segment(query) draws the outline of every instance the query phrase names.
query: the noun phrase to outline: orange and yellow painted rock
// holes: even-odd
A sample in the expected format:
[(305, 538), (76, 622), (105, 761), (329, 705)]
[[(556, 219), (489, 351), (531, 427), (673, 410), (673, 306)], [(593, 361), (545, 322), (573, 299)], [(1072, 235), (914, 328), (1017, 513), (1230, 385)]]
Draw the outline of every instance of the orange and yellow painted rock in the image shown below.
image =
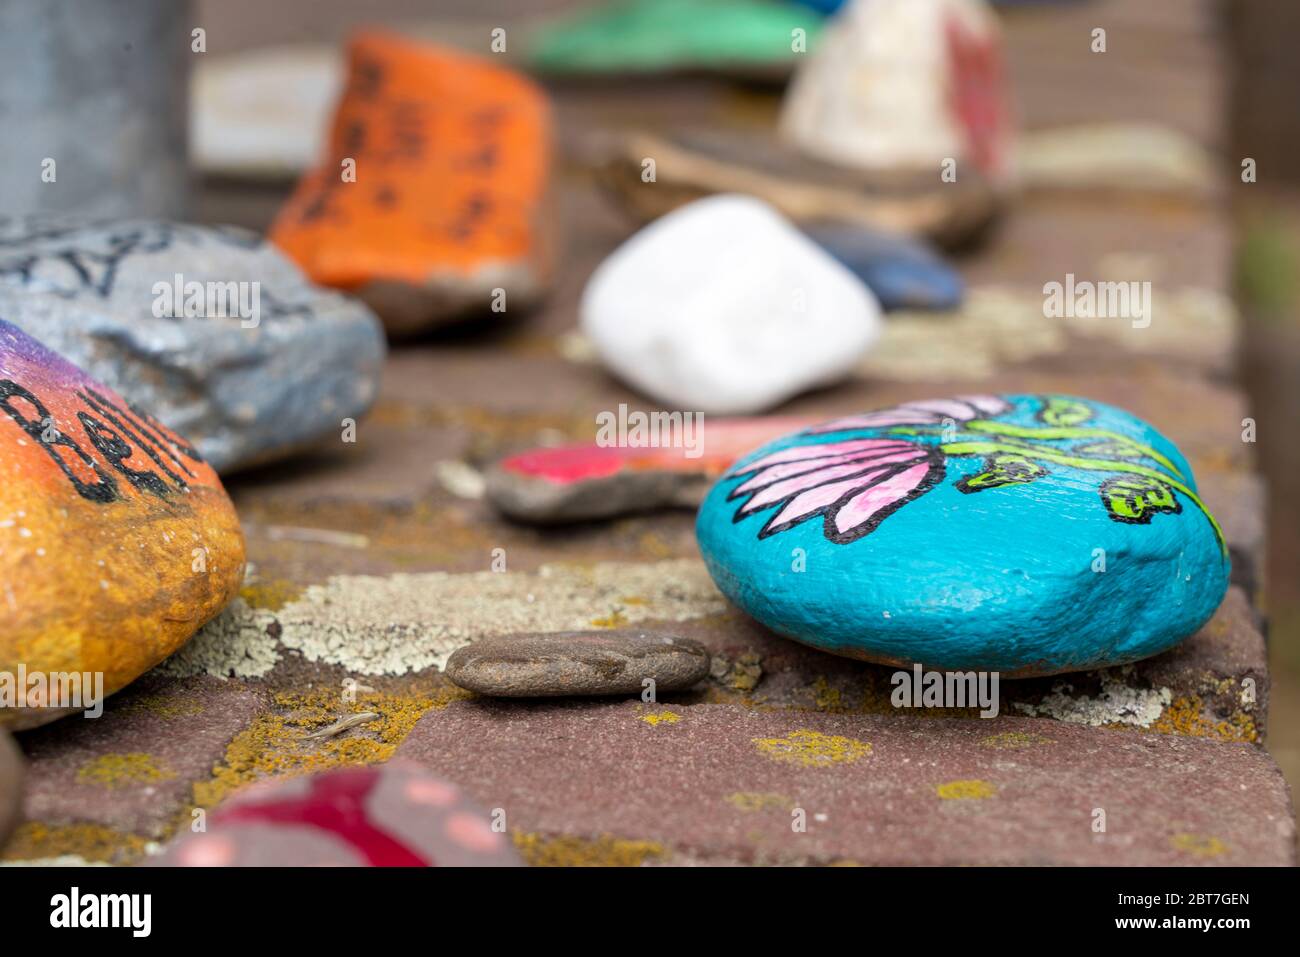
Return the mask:
[[(216, 474), (183, 439), (11, 324), (0, 319), (0, 726), (31, 727), (59, 717), (70, 706), (82, 710), (102, 679), (102, 693), (111, 694), (175, 651), (236, 594), (244, 572), (244, 542), (235, 511)], [(82, 702), (68, 699), (74, 686), (82, 695)]]
[(274, 223), (269, 236), (317, 282), (356, 293), (379, 313), (391, 333), (411, 332), (469, 312), (512, 309), (538, 298), (549, 273), (547, 186), (550, 172), (551, 112), (544, 93), (527, 78), (479, 58), (381, 33), (361, 33), (351, 41), (349, 79), (333, 120), (328, 153), (321, 166), (306, 175)]

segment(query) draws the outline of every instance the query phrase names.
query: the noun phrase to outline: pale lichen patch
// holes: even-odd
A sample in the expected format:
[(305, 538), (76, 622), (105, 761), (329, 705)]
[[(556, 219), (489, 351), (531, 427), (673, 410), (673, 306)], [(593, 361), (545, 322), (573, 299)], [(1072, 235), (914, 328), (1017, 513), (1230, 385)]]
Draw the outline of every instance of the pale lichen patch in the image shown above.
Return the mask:
[(1148, 728), (1159, 718), (1173, 698), (1168, 687), (1144, 689), (1127, 685), (1112, 676), (1102, 674), (1100, 692), (1096, 697), (1075, 694), (1068, 683), (1059, 683), (1037, 704), (1014, 702), (1014, 708), (1030, 716), (1048, 717), (1067, 722), (1092, 726), (1117, 724)]
[(219, 677), (260, 677), (270, 672), (279, 659), (277, 640), (273, 635), (276, 616), (272, 611), (252, 607), (242, 598), (236, 598), (226, 609), (196, 633), (188, 643), (154, 669), (156, 673), (170, 677), (186, 677), (203, 674)]

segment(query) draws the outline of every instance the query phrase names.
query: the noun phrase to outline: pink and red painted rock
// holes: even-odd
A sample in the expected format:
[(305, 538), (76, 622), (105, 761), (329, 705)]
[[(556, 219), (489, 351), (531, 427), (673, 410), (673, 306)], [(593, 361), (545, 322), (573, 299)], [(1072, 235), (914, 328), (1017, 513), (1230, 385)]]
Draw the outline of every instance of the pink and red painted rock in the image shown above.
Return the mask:
[[(85, 699), (99, 690), (110, 695), (174, 652), (236, 594), (244, 573), (244, 542), (235, 510), (215, 472), (182, 437), (10, 323), (0, 320), (0, 675), (27, 676), (0, 689), (0, 726), (30, 727), (90, 706)], [(79, 675), (80, 687), (58, 677)]]
[(581, 521), (670, 506), (693, 507), (701, 502), (710, 485), (743, 454), (785, 434), (816, 423), (795, 417), (758, 417), (750, 418), (707, 420), (702, 428), (698, 456), (683, 447), (580, 444), (528, 450), (503, 459), (487, 473), (487, 498), (500, 512), (516, 520), (543, 523)]
[(406, 761), (397, 761), (377, 766), (336, 769), (318, 774), (263, 783), (242, 791), (208, 815), (205, 833), (189, 834), (173, 843), (159, 862), (166, 866), (357, 866), (386, 867), (471, 866), (522, 866), (508, 834), (494, 828), (490, 816), (472, 805), (457, 787)]

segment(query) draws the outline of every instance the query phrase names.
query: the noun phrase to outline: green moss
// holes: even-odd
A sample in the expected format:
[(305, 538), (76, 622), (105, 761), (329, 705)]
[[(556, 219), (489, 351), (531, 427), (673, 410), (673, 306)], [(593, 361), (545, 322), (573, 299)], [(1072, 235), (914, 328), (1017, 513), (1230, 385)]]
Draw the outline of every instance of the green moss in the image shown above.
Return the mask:
[(1300, 251), (1288, 231), (1278, 223), (1265, 221), (1248, 226), (1238, 251), (1235, 265), (1237, 290), (1248, 309), (1266, 318), (1294, 315), (1300, 296)]

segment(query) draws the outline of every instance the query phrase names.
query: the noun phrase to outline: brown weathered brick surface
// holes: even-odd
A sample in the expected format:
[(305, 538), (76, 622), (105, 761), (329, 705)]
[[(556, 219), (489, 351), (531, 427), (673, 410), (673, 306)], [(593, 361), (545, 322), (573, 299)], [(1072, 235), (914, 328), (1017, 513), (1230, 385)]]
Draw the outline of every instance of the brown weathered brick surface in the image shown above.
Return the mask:
[(194, 781), (205, 780), (225, 755), (228, 744), (264, 707), (259, 694), (241, 684), (204, 677), (164, 680), (149, 676), (105, 702), (104, 715), (94, 720), (75, 715), (22, 735), (20, 741), (29, 761), (23, 813), (27, 821), (44, 826), (96, 825), (143, 837), (160, 837), (168, 834), (191, 801)]
[[(798, 713), (762, 713), (725, 705), (568, 704), (538, 705), (461, 701), (422, 720), (397, 752), (457, 781), (483, 806), (502, 809), (522, 848), (546, 860), (549, 845), (560, 860), (596, 848), (639, 851), (641, 862), (681, 860), (889, 864), (1293, 864), (1294, 823), (1285, 784), (1267, 756), (1252, 747), (1015, 719), (986, 721)], [(1105, 813), (1105, 833), (1094, 831), (1098, 810)], [(806, 828), (801, 834), (792, 827), (802, 809)]]

